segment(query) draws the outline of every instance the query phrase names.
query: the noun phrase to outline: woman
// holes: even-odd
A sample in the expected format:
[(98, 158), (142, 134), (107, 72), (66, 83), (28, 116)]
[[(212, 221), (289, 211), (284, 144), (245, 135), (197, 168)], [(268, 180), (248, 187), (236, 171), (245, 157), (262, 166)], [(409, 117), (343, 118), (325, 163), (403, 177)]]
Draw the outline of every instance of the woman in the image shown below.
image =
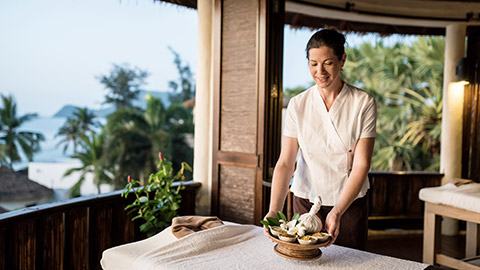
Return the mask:
[(324, 229), (333, 236), (331, 243), (364, 250), (366, 246), (368, 229), (367, 194), (369, 183), (367, 179), (376, 133), (376, 104), (374, 98), (367, 93), (342, 81), (340, 73), (346, 59), (344, 50), (345, 38), (341, 33), (330, 29), (325, 29), (315, 33), (307, 44), (306, 51), (310, 73), (316, 84), (304, 92), (291, 99), (287, 109), (281, 153), (274, 170), (270, 207), (266, 217), (274, 217), (276, 212), (282, 210), (296, 161), (297, 165), (291, 189), (294, 195), (293, 200), (294, 213), (308, 213), (316, 196), (321, 196), (323, 204), (318, 214), (324, 225)]

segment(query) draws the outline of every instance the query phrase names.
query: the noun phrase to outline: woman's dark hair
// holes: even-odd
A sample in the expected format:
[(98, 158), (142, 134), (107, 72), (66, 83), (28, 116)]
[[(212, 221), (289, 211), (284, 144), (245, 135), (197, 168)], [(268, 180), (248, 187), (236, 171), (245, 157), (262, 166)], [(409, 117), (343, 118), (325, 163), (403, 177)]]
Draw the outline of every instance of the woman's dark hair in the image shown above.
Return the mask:
[(309, 50), (313, 48), (319, 48), (323, 46), (326, 46), (332, 49), (340, 61), (345, 51), (344, 47), (345, 43), (345, 36), (341, 33), (333, 29), (325, 29), (318, 31), (312, 35), (306, 46), (306, 56), (309, 60)]

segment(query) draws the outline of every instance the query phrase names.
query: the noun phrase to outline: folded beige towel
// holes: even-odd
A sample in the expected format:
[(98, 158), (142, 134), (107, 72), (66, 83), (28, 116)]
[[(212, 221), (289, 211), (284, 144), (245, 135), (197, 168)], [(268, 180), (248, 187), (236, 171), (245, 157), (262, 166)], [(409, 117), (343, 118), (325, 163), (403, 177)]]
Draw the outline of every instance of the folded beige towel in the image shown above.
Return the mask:
[(216, 227), (220, 226), (224, 224), (218, 217), (212, 216), (211, 217), (205, 216), (181, 216), (173, 218), (171, 230), (173, 235), (178, 239), (190, 234), (198, 231)]
[(456, 187), (461, 186), (467, 184), (475, 183), (474, 181), (470, 179), (456, 178), (455, 179), (454, 178), (452, 182)]

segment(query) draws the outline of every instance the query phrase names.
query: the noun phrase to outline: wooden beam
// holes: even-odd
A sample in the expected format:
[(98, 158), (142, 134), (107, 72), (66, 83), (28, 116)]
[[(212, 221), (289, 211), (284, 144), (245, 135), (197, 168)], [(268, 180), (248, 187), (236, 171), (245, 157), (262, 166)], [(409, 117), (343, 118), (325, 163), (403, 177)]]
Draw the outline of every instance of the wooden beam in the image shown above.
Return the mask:
[(461, 260), (456, 259), (443, 254), (437, 254), (436, 257), (436, 262), (439, 264), (447, 266), (455, 269), (472, 270), (480, 270), (480, 266), (475, 266), (477, 265), (470, 264)]

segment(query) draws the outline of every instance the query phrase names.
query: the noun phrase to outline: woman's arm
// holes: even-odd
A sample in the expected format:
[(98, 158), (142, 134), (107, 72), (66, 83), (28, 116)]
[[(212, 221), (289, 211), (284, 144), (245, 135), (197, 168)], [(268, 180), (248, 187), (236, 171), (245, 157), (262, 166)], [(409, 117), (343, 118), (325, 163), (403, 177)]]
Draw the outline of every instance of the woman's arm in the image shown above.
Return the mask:
[(276, 212), (283, 209), (285, 199), (287, 195), (290, 181), (294, 171), (296, 158), (297, 157), (298, 149), (299, 148), (297, 138), (283, 136), (283, 142), (281, 150), (280, 156), (275, 166), (272, 182), (270, 204), (269, 211), (265, 217), (276, 217)]
[(356, 198), (361, 190), (363, 186), (371, 164), (371, 159), (374, 147), (375, 138), (363, 138), (358, 141), (355, 150), (352, 171), (341, 194), (339, 199), (327, 216), (325, 227), (328, 233), (332, 235), (333, 239), (330, 243), (331, 244), (335, 241), (339, 233), (340, 221), (341, 217)]

